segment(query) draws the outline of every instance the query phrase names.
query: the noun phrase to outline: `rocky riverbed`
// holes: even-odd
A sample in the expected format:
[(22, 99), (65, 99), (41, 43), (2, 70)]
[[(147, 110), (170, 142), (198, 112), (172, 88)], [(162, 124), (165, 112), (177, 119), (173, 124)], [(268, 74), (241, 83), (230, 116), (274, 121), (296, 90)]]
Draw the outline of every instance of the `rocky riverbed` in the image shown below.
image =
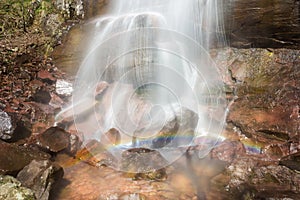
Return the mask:
[[(217, 65), (225, 83), (227, 97), (230, 104), (226, 125), (221, 135), (225, 138), (205, 158), (197, 159), (197, 147), (190, 148), (184, 156), (171, 165), (159, 170), (153, 170), (147, 173), (126, 173), (112, 169), (109, 164), (109, 157), (105, 151), (93, 156), (81, 145), (81, 141), (70, 123), (60, 127), (53, 127), (55, 114), (69, 102), (72, 91), (72, 81), (76, 72), (75, 68), (80, 62), (80, 52), (77, 48), (80, 44), (85, 25), (81, 24), (80, 1), (68, 1), (72, 4), (53, 4), (48, 1), (27, 1), (23, 4), (12, 1), (1, 1), (1, 9), (2, 21), (0, 47), (1, 55), (0, 86), (0, 199), (91, 199), (245, 199), (300, 199), (300, 67), (300, 51), (295, 49), (253, 48), (249, 49), (229, 48), (215, 49), (210, 52)], [(125, 158), (129, 162), (137, 158), (143, 151), (135, 151)], [(89, 149), (100, 149), (104, 148), (96, 141), (92, 141)], [(29, 13), (24, 18), (20, 17), (22, 9)], [(112, 133), (112, 141), (117, 144), (117, 137)], [(92, 16), (93, 12), (89, 10), (87, 14)], [(104, 4), (99, 1), (98, 7)], [(18, 11), (12, 15), (12, 10)]]

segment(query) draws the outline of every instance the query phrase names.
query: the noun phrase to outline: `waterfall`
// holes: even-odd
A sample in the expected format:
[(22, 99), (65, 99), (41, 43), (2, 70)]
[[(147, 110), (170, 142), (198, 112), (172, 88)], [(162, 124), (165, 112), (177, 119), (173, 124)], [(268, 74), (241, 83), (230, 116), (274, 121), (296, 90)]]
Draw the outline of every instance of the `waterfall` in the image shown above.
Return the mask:
[[(186, 143), (180, 143), (180, 148), (201, 144), (203, 148), (199, 152), (200, 157), (204, 156), (215, 144), (223, 127), (226, 111), (226, 104), (222, 80), (214, 63), (209, 54), (209, 50), (218, 43), (225, 42), (222, 33), (222, 17), (220, 13), (222, 6), (219, 0), (111, 0), (108, 5), (108, 14), (92, 20), (88, 22), (91, 29), (88, 36), (89, 46), (86, 52), (85, 59), (79, 69), (74, 89), (72, 109), (76, 126), (79, 132), (83, 133), (86, 141), (93, 139), (100, 140), (102, 134), (113, 128), (117, 128), (121, 134), (121, 144), (108, 150), (119, 160), (124, 149), (140, 147), (154, 149), (160, 152), (169, 163), (178, 158), (184, 151), (174, 148), (174, 144), (156, 148), (151, 145), (155, 137), (171, 120), (180, 116), (182, 121), (190, 121), (184, 114), (184, 110), (189, 110), (197, 114), (198, 118), (196, 127), (179, 127), (178, 132), (183, 132), (190, 128), (194, 131), (193, 137)], [(96, 88), (104, 82), (108, 83), (108, 88), (100, 99), (95, 97)], [(60, 116), (64, 116), (68, 109), (61, 111)], [(174, 139), (179, 135), (173, 134)]]

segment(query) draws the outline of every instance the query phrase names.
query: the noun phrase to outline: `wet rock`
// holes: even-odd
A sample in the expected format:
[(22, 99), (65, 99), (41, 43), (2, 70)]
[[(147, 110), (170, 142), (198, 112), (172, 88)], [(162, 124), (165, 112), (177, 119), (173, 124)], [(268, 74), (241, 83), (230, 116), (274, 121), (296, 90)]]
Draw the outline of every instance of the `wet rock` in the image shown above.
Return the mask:
[(222, 161), (225, 161), (230, 163), (236, 158), (245, 154), (246, 152), (246, 151), (242, 143), (238, 141), (232, 141), (226, 140), (222, 142), (218, 145), (218, 146), (212, 149), (211, 154), (212, 158), (218, 159)]
[(17, 178), (22, 184), (24, 186), (29, 188), (34, 192), (36, 199), (43, 200), (48, 200), (49, 196), (49, 193), (54, 183), (58, 180), (62, 178), (64, 173), (62, 168), (61, 167), (46, 160), (42, 161), (39, 161), (33, 160), (29, 165), (25, 167), (18, 173)]
[(36, 111), (32, 114), (34, 114), (35, 119), (42, 119), (46, 120), (44, 119), (50, 120), (54, 113), (54, 108), (48, 104), (44, 104), (35, 102), (30, 102), (30, 104), (34, 107), (32, 108)]
[(270, 144), (272, 145), (267, 145), (263, 150), (263, 152), (266, 156), (268, 158), (271, 160), (278, 160), (284, 156), (284, 151), (282, 147), (282, 145), (280, 145), (274, 144), (276, 145)]
[(228, 67), (231, 81), (227, 83), (234, 88), (235, 101), (231, 105), (229, 115), (228, 113), (227, 121), (239, 129), (241, 137), (245, 137), (252, 140), (253, 144), (260, 145), (262, 153), (267, 155), (267, 157), (273, 160), (279, 159), (283, 156), (288, 154), (286, 145), (289, 141), (293, 146), (296, 150), (297, 142), (292, 142), (291, 139), (299, 135), (299, 129), (298, 106), (300, 102), (299, 93), (298, 80), (300, 79), (299, 60), (300, 51), (296, 50), (280, 49), (227, 49), (215, 57), (220, 60), (216, 62)]
[(22, 184), (16, 179), (10, 176), (6, 176), (0, 175), (0, 199), (7, 200), (34, 200), (36, 199), (33, 192), (29, 189), (20, 185)]
[(68, 153), (72, 155), (75, 155), (76, 153), (80, 148), (82, 144), (82, 142), (78, 136), (74, 134), (70, 134), (69, 139), (69, 146), (67, 150)]
[(160, 167), (167, 165), (167, 161), (162, 157), (158, 151), (142, 148), (132, 148), (134, 149), (130, 149), (123, 152), (122, 155), (121, 161), (122, 165), (121, 169), (129, 173), (128, 174), (128, 175), (135, 179), (146, 178), (146, 179), (155, 180), (162, 180), (166, 179), (166, 173), (165, 169)]
[(52, 84), (56, 81), (56, 80), (51, 73), (46, 70), (42, 70), (37, 73), (37, 78), (47, 83)]
[(138, 193), (134, 193), (132, 194), (124, 194), (119, 197), (120, 200), (145, 200), (147, 199), (146, 196), (143, 195)]
[(237, 100), (234, 104), (231, 109), (232, 112), (229, 115), (227, 119), (241, 129), (243, 133), (245, 133), (247, 137), (254, 137), (254, 135), (262, 138), (266, 138), (272, 140), (282, 141), (283, 142), (289, 140), (289, 134), (293, 132), (296, 124), (291, 122), (288, 117), (289, 113), (285, 109), (281, 108), (274, 109), (258, 108), (254, 109), (251, 105), (249, 101), (245, 100)]
[(258, 165), (259, 162), (257, 158), (245, 157), (238, 159), (230, 165), (227, 169), (227, 170), (230, 175), (230, 179), (229, 186), (230, 188), (234, 188), (246, 182), (247, 183), (249, 182), (249, 178), (253, 172), (254, 169), (256, 165)]
[(88, 142), (87, 143), (84, 148), (80, 150), (76, 153), (75, 158), (83, 161), (93, 166), (98, 167), (103, 167), (103, 166), (107, 167), (111, 167), (117, 169), (118, 167), (118, 162), (114, 156), (109, 152), (107, 150), (107, 146), (101, 143), (96, 140), (92, 140)]
[(295, 170), (300, 171), (300, 152), (297, 153), (293, 154), (292, 154), (288, 156), (282, 158), (279, 163), (282, 165), (283, 165), (293, 170)]
[(264, 161), (264, 159), (256, 157), (253, 158), (249, 157), (244, 157), (234, 161), (228, 168), (227, 172), (230, 176), (229, 183), (227, 187), (230, 192), (237, 194), (242, 195), (246, 193), (246, 191), (253, 191), (248, 195), (253, 196), (256, 196), (249, 199), (258, 199), (257, 195), (260, 192), (271, 190), (276, 190), (276, 194), (274, 193), (268, 197), (273, 198), (277, 197), (277, 194), (285, 194), (298, 192), (300, 187), (300, 174), (284, 166), (280, 166), (275, 162), (268, 162)]
[(94, 95), (96, 100), (100, 101), (102, 96), (103, 96), (105, 91), (106, 91), (109, 86), (109, 84), (107, 82), (103, 81), (97, 84), (95, 89), (95, 93)]
[(198, 115), (192, 111), (186, 108), (183, 108), (182, 110), (175, 112), (173, 118), (169, 119), (164, 126), (159, 132), (153, 139), (152, 142), (152, 147), (155, 148), (161, 148), (167, 146), (165, 145), (170, 145), (175, 147), (182, 146), (186, 145), (187, 146), (190, 144), (193, 139), (194, 135), (194, 129), (196, 128), (198, 121)]
[(178, 125), (177, 119), (175, 116), (174, 119), (167, 122), (166, 124), (152, 140), (152, 148), (162, 148), (169, 144), (172, 140), (174, 136), (178, 132), (179, 128), (179, 123)]
[(5, 140), (11, 139), (14, 132), (15, 126), (14, 128), (13, 123), (11, 117), (5, 112), (1, 110), (0, 111), (0, 139)]
[(37, 144), (43, 148), (44, 148), (56, 153), (65, 149), (68, 148), (69, 144), (69, 135), (71, 135), (62, 129), (55, 127), (51, 127), (44, 132), (38, 136), (37, 140)]
[(36, 102), (44, 104), (48, 104), (49, 103), (51, 99), (51, 95), (50, 95), (49, 91), (48, 91), (44, 89), (40, 89), (38, 90), (37, 90), (35, 94), (33, 96), (33, 100)]
[(292, 154), (295, 153), (300, 152), (300, 134), (297, 135), (291, 138), (288, 142), (289, 145), (288, 154)]
[(57, 95), (53, 93), (51, 93), (51, 99), (49, 103), (49, 105), (56, 109), (61, 108), (62, 108), (62, 106), (64, 103), (64, 101)]
[[(239, 129), (240, 129), (242, 134), (249, 138), (253, 138), (257, 143), (264, 143), (264, 152), (268, 152), (268, 154), (274, 152), (274, 156), (280, 156), (280, 152), (276, 151), (267, 151), (273, 149), (277, 145), (282, 145), (290, 140), (290, 137), (293, 137), (298, 126), (298, 122), (289, 118), (290, 114), (289, 110), (282, 107), (272, 108), (260, 108), (250, 104), (255, 100), (245, 100), (240, 99), (235, 102), (232, 107), (228, 117), (228, 121), (235, 125)], [(273, 145), (270, 149), (269, 145), (271, 142)], [(270, 154), (271, 158), (273, 156)]]
[(232, 189), (231, 192), (233, 196), (234, 199), (247, 200), (253, 200), (257, 199), (257, 195), (258, 191), (256, 190), (254, 186), (248, 185), (250, 184), (244, 183), (246, 184), (242, 184), (237, 187)]
[(117, 129), (113, 128), (111, 129), (107, 132), (101, 135), (101, 143), (102, 143), (106, 145), (118, 145), (120, 143), (121, 137), (120, 133)]
[(269, 190), (261, 191), (256, 194), (255, 199), (259, 199), (276, 200), (295, 200), (299, 199), (300, 195), (298, 192), (288, 191), (276, 191), (276, 194), (274, 194), (274, 189), (270, 188)]
[(47, 154), (36, 149), (28, 148), (23, 146), (19, 146), (14, 144), (4, 143), (6, 142), (0, 142), (0, 150), (1, 148), (0, 155), (0, 174), (13, 174), (24, 168), (27, 165), (34, 159), (39, 160), (45, 160), (50, 158), (51, 157)]
[(155, 170), (154, 170), (144, 173), (145, 172), (141, 173), (125, 173), (125, 176), (133, 179), (134, 180), (146, 180), (163, 181), (167, 179), (167, 174), (165, 169), (163, 168)]
[(69, 96), (71, 95), (73, 91), (73, 87), (72, 83), (71, 83), (67, 81), (62, 79), (58, 79), (56, 82), (56, 92), (58, 95), (65, 96)]
[(57, 127), (51, 127), (37, 137), (37, 144), (44, 149), (48, 150), (55, 153), (65, 150), (69, 153), (73, 154), (77, 151), (81, 144), (78, 137), (76, 135), (72, 135), (64, 130), (64, 129)]
[(105, 152), (105, 146), (96, 140), (90, 140), (92, 141), (88, 141), (84, 148), (80, 150), (77, 152), (75, 157), (80, 160), (87, 160), (91, 158), (92, 156), (103, 152), (104, 150)]
[[(89, 38), (85, 38), (83, 33), (84, 33), (88, 32), (88, 28), (84, 27), (82, 27), (82, 23), (81, 25), (77, 25), (73, 26), (69, 29), (68, 34), (65, 36), (63, 41), (61, 45), (57, 46), (53, 49), (52, 56), (53, 60), (57, 66), (69, 75), (74, 76), (76, 75), (78, 68), (81, 64), (81, 63), (84, 59), (84, 48), (78, 48), (84, 46), (83, 44), (87, 44), (87, 39)], [(61, 81), (64, 79), (57, 79)]]
[(288, 190), (295, 191), (299, 191), (300, 187), (300, 174), (292, 170), (291, 170), (284, 166), (272, 165), (267, 165), (269, 166), (264, 166), (255, 168), (253, 172), (249, 178), (250, 178), (250, 183), (254, 184), (258, 190), (263, 190), (266, 188), (272, 187), (279, 191), (290, 191)]

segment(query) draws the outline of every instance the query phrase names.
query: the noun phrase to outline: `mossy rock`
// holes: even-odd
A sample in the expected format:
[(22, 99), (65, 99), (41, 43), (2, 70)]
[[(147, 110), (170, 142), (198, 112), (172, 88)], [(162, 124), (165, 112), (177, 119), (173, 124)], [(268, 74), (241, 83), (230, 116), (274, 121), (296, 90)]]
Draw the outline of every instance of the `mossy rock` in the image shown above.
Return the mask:
[(9, 176), (4, 176), (0, 175), (0, 199), (11, 200), (35, 200), (35, 197), (33, 192), (29, 189), (21, 186), (21, 183), (13, 177)]

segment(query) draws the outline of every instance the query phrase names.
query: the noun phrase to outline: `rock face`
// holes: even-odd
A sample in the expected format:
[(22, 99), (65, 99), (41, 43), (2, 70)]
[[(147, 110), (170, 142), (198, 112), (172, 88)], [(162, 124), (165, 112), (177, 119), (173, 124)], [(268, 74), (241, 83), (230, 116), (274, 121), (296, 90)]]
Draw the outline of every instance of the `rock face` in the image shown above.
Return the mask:
[(51, 127), (37, 137), (37, 144), (44, 149), (48, 150), (52, 152), (56, 153), (63, 150), (67, 151), (69, 153), (73, 154), (77, 151), (81, 144), (78, 137), (76, 135), (72, 135), (64, 130), (58, 127)]
[(162, 157), (158, 151), (142, 148), (132, 148), (134, 149), (129, 149), (123, 152), (121, 161), (123, 170), (130, 173), (139, 174), (141, 173), (150, 174), (149, 176), (153, 175), (152, 179), (156, 179), (158, 180), (162, 179), (166, 177), (165, 169), (164, 168), (160, 169), (162, 167), (160, 166), (165, 166), (167, 165), (167, 161)]
[(226, 17), (225, 22), (225, 28), (229, 38), (230, 45), (234, 47), (245, 48), (256, 47), (271, 48), (286, 47), (299, 49), (300, 45), (300, 41), (299, 37), (300, 31), (300, 23), (299, 19), (300, 11), (300, 2), (296, 0), (280, 0), (276, 1), (262, 0), (258, 1), (254, 0), (247, 1), (239, 0), (232, 0), (230, 1), (223, 1), (225, 8), (225, 13)]
[(300, 171), (300, 152), (297, 153), (293, 154), (292, 154), (288, 156), (284, 157), (280, 160), (280, 164), (285, 166), (291, 169), (295, 170)]
[[(300, 71), (299, 67), (300, 61), (300, 54), (299, 50), (282, 49), (243, 49), (228, 48), (220, 50), (219, 49), (211, 54), (222, 72), (224, 81), (228, 90), (228, 97), (232, 100), (227, 118), (226, 136), (228, 139), (220, 143), (217, 147), (213, 149), (211, 154), (213, 158), (226, 161), (230, 164), (223, 175), (228, 176), (225, 180), (219, 177), (215, 177), (218, 184), (222, 183), (225, 190), (221, 193), (228, 191), (230, 195), (230, 199), (282, 199), (286, 197), (293, 199), (299, 199), (299, 175), (297, 170), (299, 170), (300, 130), (300, 117), (299, 113), (300, 95)], [(253, 5), (249, 3), (250, 8)]]
[[(257, 49), (228, 49), (219, 53), (215, 58), (227, 66), (228, 71), (223, 73), (228, 75), (226, 83), (234, 92), (235, 100), (231, 106), (227, 121), (235, 126), (235, 130), (241, 133), (245, 136), (242, 140), (251, 140), (256, 147), (260, 146), (262, 153), (266, 155), (269, 159), (279, 159), (283, 156), (297, 151), (299, 142), (299, 129), (300, 125), (299, 118), (300, 90), (299, 86), (300, 74), (299, 66), (300, 62), (300, 52), (296, 50), (279, 49), (275, 50)], [(224, 54), (227, 60), (225, 63), (221, 61)]]
[(237, 157), (238, 156), (245, 154), (245, 149), (242, 143), (238, 141), (234, 141), (226, 140), (216, 147), (212, 149), (211, 153), (211, 157), (223, 161), (230, 163), (234, 161)]
[(28, 188), (22, 187), (20, 182), (14, 178), (10, 176), (4, 176), (0, 175), (0, 199), (11, 200), (34, 200), (36, 199), (33, 192), (29, 189)]
[[(285, 195), (292, 198), (299, 197), (299, 191), (300, 177), (298, 173), (283, 166), (279, 166), (275, 164), (271, 164), (260, 159), (256, 157), (242, 157), (234, 162), (229, 166), (227, 170), (231, 177), (228, 186), (234, 194), (236, 199), (245, 199), (244, 196), (251, 196), (247, 199), (262, 199), (277, 198), (281, 197)], [(276, 194), (273, 193), (274, 189), (276, 189)]]
[(27, 148), (23, 146), (19, 146), (15, 144), (11, 144), (3, 142), (0, 141), (0, 150), (1, 148), (0, 155), (0, 174), (13, 174), (21, 170), (33, 160), (35, 159), (38, 160), (45, 160), (50, 158), (51, 157), (47, 154), (36, 149)]
[(29, 188), (34, 192), (36, 199), (43, 200), (48, 200), (50, 191), (55, 181), (60, 180), (58, 179), (62, 178), (64, 173), (62, 168), (60, 166), (53, 164), (49, 161), (45, 160), (43, 161), (39, 161), (33, 160), (32, 162), (18, 173), (17, 178), (22, 184), (24, 186)]

